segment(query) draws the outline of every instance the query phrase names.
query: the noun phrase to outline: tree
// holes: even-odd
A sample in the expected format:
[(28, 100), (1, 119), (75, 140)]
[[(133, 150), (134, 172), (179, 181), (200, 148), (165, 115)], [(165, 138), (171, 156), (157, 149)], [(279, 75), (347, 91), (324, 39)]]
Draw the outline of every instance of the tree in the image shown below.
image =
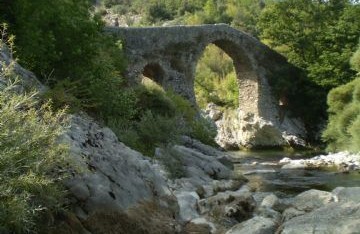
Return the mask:
[[(7, 21), (11, 21), (10, 28), (16, 38), (15, 42), (18, 59), (26, 68), (35, 72), (37, 76), (51, 88), (47, 96), (51, 98), (57, 106), (64, 105), (79, 106), (83, 109), (91, 111), (104, 118), (105, 122), (113, 118), (120, 118), (129, 119), (135, 112), (134, 108), (135, 98), (133, 94), (123, 89), (125, 83), (121, 76), (125, 63), (121, 48), (121, 42), (103, 34), (103, 24), (97, 15), (92, 15), (90, 11), (91, 0), (59, 0), (55, 1), (39, 0), (28, 1), (24, 0), (14, 0), (10, 2)], [(3, 9), (0, 9), (1, 14)]]
[(36, 0), (32, 1), (22, 0), (13, 0), (9, 6), (11, 13), (11, 17), (13, 21), (10, 25), (10, 29), (16, 36), (17, 55), (20, 59), (20, 63), (37, 74), (40, 78), (45, 79), (51, 75), (57, 78), (72, 78), (81, 76), (83, 72), (88, 70), (88, 67), (96, 53), (95, 46), (99, 39), (102, 25), (99, 20), (90, 16), (90, 1), (86, 0), (60, 0), (56, 1)]
[(231, 25), (237, 28), (247, 32), (254, 36), (258, 36), (258, 31), (256, 27), (257, 22), (260, 14), (265, 4), (263, 1), (245, 0), (229, 0), (227, 4), (227, 14), (233, 19)]
[(326, 129), (323, 134), (323, 138), (328, 144), (328, 150), (333, 151), (348, 150), (354, 152), (360, 152), (360, 55), (360, 45), (350, 60), (353, 67), (355, 69), (359, 72), (356, 79), (346, 84), (331, 90), (328, 96), (329, 114), (329, 121)]
[(357, 41), (360, 34), (360, 5), (354, 4), (348, 0), (315, 1), (313, 0), (286, 0), (267, 5), (261, 14), (257, 25), (260, 32), (260, 36), (263, 41), (283, 54), (288, 58), (290, 62), (308, 71), (308, 77), (327, 90), (347, 82), (353, 78), (354, 72), (350, 67), (348, 62), (351, 55), (356, 49)]

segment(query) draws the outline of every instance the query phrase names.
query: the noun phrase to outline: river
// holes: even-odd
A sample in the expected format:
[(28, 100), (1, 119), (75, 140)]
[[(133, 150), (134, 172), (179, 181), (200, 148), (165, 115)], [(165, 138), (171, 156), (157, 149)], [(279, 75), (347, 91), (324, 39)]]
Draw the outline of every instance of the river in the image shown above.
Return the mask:
[(285, 197), (292, 196), (309, 189), (316, 189), (330, 191), (336, 187), (342, 186), (343, 187), (360, 186), (360, 172), (343, 173), (336, 171), (335, 168), (311, 169), (281, 169), (279, 162), (282, 158), (287, 157), (294, 159), (304, 159), (314, 155), (315, 154), (310, 155), (307, 153), (288, 153), (281, 151), (262, 151), (248, 152), (238, 151), (236, 152), (229, 152), (234, 159), (234, 171), (243, 173), (249, 180), (248, 184), (254, 191), (261, 192), (273, 192), (280, 197)]

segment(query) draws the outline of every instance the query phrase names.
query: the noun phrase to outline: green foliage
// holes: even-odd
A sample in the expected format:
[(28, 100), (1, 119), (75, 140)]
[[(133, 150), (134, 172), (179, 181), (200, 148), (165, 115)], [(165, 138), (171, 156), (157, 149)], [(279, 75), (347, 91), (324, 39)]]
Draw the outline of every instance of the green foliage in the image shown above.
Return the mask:
[(193, 121), (197, 113), (193, 106), (190, 103), (190, 102), (179, 95), (178, 95), (172, 91), (168, 91), (167, 90), (166, 95), (171, 101), (174, 104), (175, 108), (175, 115), (182, 116), (186, 122), (190, 122)]
[(79, 77), (87, 69), (97, 51), (95, 49), (99, 39), (99, 36), (102, 25), (96, 18), (91, 18), (89, 12), (90, 2), (87, 0), (67, 0), (51, 1), (37, 0), (33, 1), (21, 0), (13, 0), (9, 6), (13, 20), (10, 24), (10, 28), (16, 36), (17, 51), (20, 58), (20, 63), (36, 73), (40, 78), (45, 79), (49, 74), (53, 74), (56, 78)]
[(185, 131), (184, 126), (182, 123), (183, 122), (179, 116), (171, 117), (162, 116), (158, 114), (154, 114), (149, 110), (143, 114), (138, 122), (135, 122), (133, 126), (119, 131), (117, 133), (121, 141), (133, 148), (137, 150), (150, 157), (154, 155), (154, 151), (156, 147), (166, 146), (178, 142), (179, 138)]
[(198, 117), (198, 118), (191, 122), (191, 129), (190, 136), (196, 139), (197, 139), (203, 143), (212, 146), (217, 146), (215, 139), (217, 133), (217, 129), (215, 125), (209, 119), (202, 117)]
[[(328, 150), (332, 151), (349, 150), (353, 152), (360, 152), (360, 76), (359, 75), (352, 81), (344, 85), (338, 87), (330, 91), (328, 97), (328, 103), (329, 121), (326, 129), (323, 133), (323, 138), (328, 144)], [(360, 50), (359, 46), (351, 59), (352, 66), (360, 73), (360, 67), (357, 66), (358, 58)]]
[(150, 22), (155, 22), (163, 20), (169, 20), (173, 19), (172, 13), (169, 10), (164, 3), (155, 2), (148, 7), (146, 17), (147, 15), (147, 20)]
[(360, 152), (360, 101), (355, 95), (360, 89), (360, 78), (357, 78), (353, 81), (331, 90), (328, 96), (329, 114), (329, 122), (327, 127), (323, 134), (323, 138), (328, 144), (328, 150), (332, 151), (349, 150), (355, 152)]
[(238, 108), (238, 88), (237, 79), (232, 60), (227, 54), (214, 45), (209, 45), (205, 51), (201, 59), (199, 60), (195, 80), (195, 93), (198, 104), (201, 108), (205, 108), (208, 103), (212, 102), (220, 106), (223, 106), (231, 108)]
[[(260, 0), (256, 1), (250, 0), (168, 0), (152, 0), (148, 1), (140, 0), (135, 0), (131, 1), (127, 0), (105, 0), (104, 2), (105, 6), (112, 9), (116, 13), (120, 13), (123, 15), (139, 14), (143, 16), (142, 24), (145, 25), (161, 24), (166, 21), (173, 20), (172, 23), (193, 25), (200, 24), (227, 23), (239, 29), (244, 30), (256, 36), (258, 33), (256, 29), (256, 22), (261, 11), (266, 3), (272, 0)], [(117, 10), (120, 7), (121, 11)]]
[(154, 113), (164, 116), (174, 117), (175, 112), (176, 108), (171, 99), (167, 97), (164, 91), (161, 87), (154, 84), (155, 83), (152, 83), (139, 86), (135, 89), (137, 100), (137, 107), (139, 110), (139, 114), (141, 115), (148, 110), (150, 110)]
[(114, 118), (109, 122), (109, 126), (113, 129), (118, 136), (120, 140), (129, 146), (149, 156), (153, 156), (156, 147), (165, 146), (178, 142), (180, 135), (185, 134), (188, 130), (186, 126), (187, 119), (191, 119), (195, 115), (195, 111), (187, 101), (172, 92), (166, 92), (154, 82), (149, 79), (144, 79), (144, 84), (135, 88), (134, 92), (136, 99), (136, 103), (135, 104), (137, 112), (129, 122), (119, 121), (119, 118)]
[(350, 81), (354, 74), (348, 63), (351, 54), (355, 51), (360, 33), (360, 4), (353, 4), (350, 0), (330, 1), (292, 0), (286, 0), (284, 1), (278, 1), (273, 4), (268, 4), (262, 12), (258, 21), (258, 27), (261, 33), (260, 36), (265, 42), (282, 53), (288, 58), (290, 62), (306, 70), (309, 78), (327, 90)]
[(231, 26), (239, 29), (249, 33), (256, 37), (257, 37), (259, 33), (256, 25), (260, 14), (262, 10), (265, 6), (265, 1), (243, 0), (229, 0), (227, 6), (226, 12), (232, 19)]
[(358, 48), (356, 52), (353, 55), (350, 60), (350, 63), (353, 69), (356, 70), (359, 74), (360, 72), (360, 49)]
[[(52, 100), (52, 108), (56, 110), (60, 109), (66, 106), (70, 108), (69, 111), (72, 112), (77, 112), (87, 104), (84, 103), (89, 103), (90, 101), (81, 100), (75, 96), (74, 97), (74, 93), (80, 93), (80, 87), (79, 82), (73, 81), (68, 80), (70, 79), (66, 79), (58, 82), (54, 85), (52, 89), (48, 90), (44, 95), (43, 98), (47, 100)], [(81, 91), (86, 93), (86, 90)]]
[[(6, 18), (10, 23), (10, 28), (16, 36), (15, 42), (18, 56), (22, 65), (35, 72), (40, 79), (51, 87), (45, 98), (53, 99), (55, 108), (60, 108), (64, 105), (70, 106), (70, 110), (75, 111), (82, 109), (95, 113), (107, 123), (116, 117), (128, 122), (136, 113), (136, 98), (133, 92), (124, 88), (126, 84), (120, 75), (126, 65), (123, 54), (121, 42), (102, 33), (103, 24), (97, 15), (92, 15), (89, 9), (91, 5), (89, 0), (65, 0), (46, 2), (42, 0), (29, 1), (21, 0), (16, 0), (9, 3)], [(3, 9), (0, 9), (1, 14)]]
[[(329, 123), (326, 130), (323, 135), (324, 139), (329, 142), (328, 150), (340, 150), (349, 149), (353, 151), (360, 151), (359, 134), (360, 129), (359, 127), (360, 105), (360, 80), (359, 77), (347, 84), (334, 89), (329, 93), (328, 100), (329, 109), (328, 110), (330, 114)], [(360, 49), (358, 49), (351, 58), (351, 62), (354, 68), (360, 71), (360, 67), (357, 66), (358, 56)]]
[(53, 217), (56, 213), (64, 204), (65, 189), (57, 182), (65, 176), (60, 174), (55, 169), (65, 165), (65, 157), (67, 153), (66, 147), (58, 144), (58, 138), (63, 132), (66, 122), (64, 111), (52, 112), (50, 107), (50, 103), (39, 105), (36, 100), (35, 93), (24, 95), (15, 93), (16, 88), (13, 84), (9, 84), (0, 91), (0, 177), (1, 181), (0, 188), (0, 233), (36, 233), (46, 226), (51, 224)]
[(124, 124), (120, 121), (116, 120), (110, 121), (110, 125), (118, 136), (120, 140), (129, 146), (149, 156), (153, 156), (156, 147), (166, 147), (178, 143), (181, 135), (189, 135), (205, 143), (216, 145), (214, 141), (216, 134), (216, 127), (212, 126), (209, 120), (197, 117), (197, 112), (187, 100), (171, 91), (166, 92), (158, 85), (149, 79), (144, 78), (143, 84), (135, 89), (137, 100), (136, 106), (138, 111), (131, 122)]

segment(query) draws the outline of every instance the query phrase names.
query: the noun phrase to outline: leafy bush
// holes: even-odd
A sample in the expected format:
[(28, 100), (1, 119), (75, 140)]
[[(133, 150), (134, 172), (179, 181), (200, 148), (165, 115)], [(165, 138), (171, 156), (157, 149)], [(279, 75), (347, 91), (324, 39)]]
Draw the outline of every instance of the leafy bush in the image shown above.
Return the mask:
[(358, 141), (359, 137), (360, 128), (359, 124), (360, 108), (360, 101), (354, 98), (354, 90), (360, 88), (360, 78), (356, 78), (355, 80), (347, 84), (338, 87), (330, 91), (328, 98), (329, 112), (329, 122), (327, 127), (323, 134), (323, 137), (326, 142), (328, 142), (328, 150), (331, 151), (348, 150), (360, 152), (360, 141)]
[(148, 156), (153, 156), (156, 147), (166, 146), (169, 144), (173, 144), (179, 141), (179, 137), (185, 132), (184, 124), (180, 117), (177, 116), (173, 117), (162, 116), (158, 114), (155, 114), (149, 110), (141, 116), (140, 121), (134, 123), (132, 127), (120, 130), (117, 133), (121, 141), (133, 148), (139, 151)]
[(175, 107), (175, 113), (178, 117), (179, 116), (183, 117), (186, 122), (190, 122), (193, 121), (197, 113), (196, 111), (189, 101), (172, 91), (168, 91), (167, 90), (166, 95), (171, 101)]
[(154, 113), (164, 116), (173, 117), (176, 111), (176, 107), (170, 98), (166, 96), (165, 91), (159, 86), (153, 83), (149, 83), (151, 84), (146, 84), (136, 87), (135, 92), (137, 99), (136, 105), (139, 111), (138, 114), (142, 115), (142, 114), (148, 110), (150, 110)]
[(333, 151), (346, 150), (350, 150), (355, 152), (359, 152), (360, 150), (359, 131), (360, 132), (359, 124), (360, 110), (360, 104), (359, 100), (354, 97), (355, 92), (353, 91), (360, 89), (360, 78), (356, 78), (355, 80), (347, 84), (338, 87), (334, 89), (330, 92), (328, 96), (329, 114), (329, 122), (327, 127), (323, 134), (323, 137), (326, 142), (328, 142), (328, 150)]
[[(37, 93), (29, 91), (26, 95), (28, 87), (24, 87), (20, 82), (18, 75), (14, 72), (15, 62), (11, 60), (10, 64), (1, 61), (0, 68), (0, 179), (0, 233), (37, 233), (52, 225), (54, 216), (60, 209), (64, 209), (66, 189), (58, 182), (66, 176), (60, 169), (66, 167), (68, 162), (66, 146), (59, 144), (58, 139), (63, 132), (67, 125), (67, 121), (64, 110), (51, 111), (51, 102), (39, 103)], [(0, 51), (11, 54), (13, 46), (12, 36), (7, 36), (8, 40), (5, 39), (6, 31), (6, 24), (0, 27)]]
[[(338, 87), (330, 91), (328, 97), (328, 102), (329, 122), (326, 129), (323, 133), (323, 138), (328, 144), (328, 150), (330, 151), (349, 150), (353, 152), (360, 152), (360, 75), (354, 80), (344, 85)], [(353, 56), (351, 60), (352, 66), (360, 71), (360, 66), (358, 66), (358, 58), (360, 50), (360, 46), (357, 51)]]
[(151, 22), (155, 22), (163, 20), (168, 20), (173, 19), (173, 15), (171, 11), (169, 11), (169, 10), (165, 4), (160, 2), (155, 2), (157, 3), (150, 4), (148, 8), (147, 7), (146, 17), (147, 21)]
[(189, 101), (171, 91), (166, 92), (158, 85), (154, 82), (148, 79), (144, 79), (143, 84), (135, 89), (135, 93), (137, 98), (137, 113), (131, 121), (125, 124), (121, 121), (115, 120), (111, 121), (110, 126), (124, 143), (133, 148), (149, 156), (152, 156), (156, 147), (165, 147), (179, 142), (180, 135), (190, 135), (205, 143), (215, 145), (214, 140), (216, 133), (216, 129), (208, 120), (198, 117), (196, 111)]
[(216, 141), (215, 143), (215, 138), (217, 134), (217, 130), (215, 125), (208, 119), (203, 117), (199, 117), (190, 123), (191, 125), (191, 129), (190, 136), (200, 141), (205, 144), (213, 146), (217, 146)]
[[(92, 15), (90, 11), (91, 4), (89, 0), (71, 1), (64, 0), (54, 1), (43, 4), (42, 0), (29, 1), (21, 0), (16, 0), (9, 3), (6, 19), (10, 24), (10, 28), (16, 37), (17, 54), (21, 63), (29, 69), (35, 72), (39, 78), (51, 88), (46, 96), (54, 101), (54, 107), (62, 107), (62, 105), (69, 105), (73, 111), (83, 109), (96, 114), (100, 118), (104, 119), (106, 123), (115, 117), (127, 120), (132, 118), (136, 111), (134, 105), (136, 101), (134, 94), (130, 91), (125, 89), (126, 84), (120, 75), (126, 65), (122, 50), (122, 44), (114, 38), (103, 34), (103, 24), (97, 15)], [(0, 9), (1, 14), (3, 9)]]
[(64, 201), (65, 190), (57, 181), (63, 177), (59, 174), (55, 173), (54, 169), (65, 165), (66, 148), (57, 142), (59, 136), (66, 125), (66, 119), (64, 115), (64, 111), (52, 112), (49, 103), (38, 106), (33, 93), (26, 95), (22, 95), (16, 94), (12, 91), (15, 87), (11, 85), (0, 91), (0, 176), (1, 180), (0, 189), (0, 233), (25, 233), (38, 231), (43, 227), (51, 223), (52, 217), (57, 210), (61, 209)]

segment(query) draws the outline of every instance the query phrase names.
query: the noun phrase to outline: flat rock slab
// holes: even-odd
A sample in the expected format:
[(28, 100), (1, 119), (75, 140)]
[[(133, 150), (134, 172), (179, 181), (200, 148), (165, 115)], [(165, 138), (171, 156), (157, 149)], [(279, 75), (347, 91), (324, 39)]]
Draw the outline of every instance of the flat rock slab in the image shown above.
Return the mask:
[(323, 234), (353, 234), (360, 233), (360, 204), (352, 202), (345, 202), (343, 203), (332, 203), (308, 213), (291, 219), (283, 224), (281, 234), (302, 234), (306, 233)]
[(251, 219), (236, 225), (226, 232), (226, 234), (271, 234), (275, 233), (277, 226), (277, 225), (272, 219), (259, 216), (256, 216)]

